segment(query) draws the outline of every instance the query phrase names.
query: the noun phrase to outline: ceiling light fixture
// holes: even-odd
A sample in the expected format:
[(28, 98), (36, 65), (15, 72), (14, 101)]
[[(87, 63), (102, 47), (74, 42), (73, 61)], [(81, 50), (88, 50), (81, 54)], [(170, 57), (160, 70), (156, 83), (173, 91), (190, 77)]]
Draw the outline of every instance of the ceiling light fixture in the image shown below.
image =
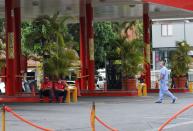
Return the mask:
[(128, 6), (132, 8), (136, 6), (135, 4), (128, 4), (130, 5)]
[(39, 6), (39, 1), (37, 0), (33, 0), (32, 3), (33, 6)]

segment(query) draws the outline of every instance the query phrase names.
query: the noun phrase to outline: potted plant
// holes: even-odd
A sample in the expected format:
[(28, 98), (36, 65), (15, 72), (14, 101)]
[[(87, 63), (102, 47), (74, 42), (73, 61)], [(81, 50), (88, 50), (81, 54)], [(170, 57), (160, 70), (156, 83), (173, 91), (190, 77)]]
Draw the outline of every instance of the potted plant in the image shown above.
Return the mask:
[(178, 42), (177, 44), (177, 48), (173, 53), (171, 59), (171, 68), (172, 72), (171, 75), (174, 82), (175, 87), (178, 88), (185, 88), (185, 87), (187, 80), (187, 76), (189, 68), (189, 64), (192, 62), (192, 58), (188, 55), (188, 53), (191, 49), (191, 48), (187, 42), (183, 41), (182, 42)]
[[(143, 54), (144, 44), (141, 38), (136, 35), (135, 31), (135, 23), (133, 22), (131, 22), (124, 30), (121, 37), (120, 38), (118, 44), (119, 42), (119, 45), (117, 49), (117, 51), (121, 58), (122, 72), (122, 89), (124, 90), (137, 91), (136, 84), (136, 75), (143, 70), (143, 65), (144, 59)], [(125, 32), (125, 36), (124, 34)]]

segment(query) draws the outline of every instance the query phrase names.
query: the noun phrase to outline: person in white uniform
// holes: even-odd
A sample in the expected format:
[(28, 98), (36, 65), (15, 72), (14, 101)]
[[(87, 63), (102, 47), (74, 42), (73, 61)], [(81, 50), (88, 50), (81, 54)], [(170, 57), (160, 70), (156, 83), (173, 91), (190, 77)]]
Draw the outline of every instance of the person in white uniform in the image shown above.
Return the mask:
[(172, 97), (172, 103), (176, 103), (175, 102), (177, 98), (168, 90), (169, 85), (168, 80), (169, 80), (168, 77), (169, 79), (169, 74), (168, 70), (165, 66), (165, 62), (164, 61), (160, 61), (160, 68), (161, 66), (160, 73), (160, 80), (159, 78), (160, 83), (159, 96), (159, 100), (154, 103), (162, 103), (164, 95), (168, 95), (171, 99)]

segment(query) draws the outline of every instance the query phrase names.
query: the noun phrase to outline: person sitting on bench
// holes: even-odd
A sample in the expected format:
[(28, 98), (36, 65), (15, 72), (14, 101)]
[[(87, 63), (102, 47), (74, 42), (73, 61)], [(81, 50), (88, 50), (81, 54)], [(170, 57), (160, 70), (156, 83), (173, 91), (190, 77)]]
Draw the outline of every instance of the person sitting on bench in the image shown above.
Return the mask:
[(63, 97), (62, 102), (65, 102), (67, 93), (67, 90), (65, 88), (69, 85), (64, 81), (60, 80), (56, 83), (55, 84), (55, 93), (56, 101), (59, 102), (59, 97), (62, 96)]
[(44, 100), (43, 99), (43, 96), (48, 96), (49, 98), (49, 102), (53, 102), (52, 101), (53, 96), (52, 98), (53, 87), (52, 83), (47, 76), (46, 78), (45, 76), (44, 81), (45, 82), (41, 83), (40, 94), (40, 101)]

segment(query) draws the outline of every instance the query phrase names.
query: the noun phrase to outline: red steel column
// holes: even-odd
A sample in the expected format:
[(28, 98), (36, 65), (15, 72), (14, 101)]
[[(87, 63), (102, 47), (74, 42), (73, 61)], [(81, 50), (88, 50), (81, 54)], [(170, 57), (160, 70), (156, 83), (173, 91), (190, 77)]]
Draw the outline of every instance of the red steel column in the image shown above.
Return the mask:
[(82, 90), (86, 90), (87, 86), (86, 85), (86, 79), (87, 78), (83, 77), (87, 75), (86, 70), (86, 57), (87, 59), (86, 54), (86, 2), (87, 1), (83, 0), (78, 1), (81, 3), (79, 3), (80, 5), (80, 17), (79, 15), (80, 19), (79, 18), (80, 22), (80, 54), (81, 70), (81, 76), (80, 74), (81, 79), (80, 82), (81, 80), (80, 89)]
[(93, 35), (94, 37), (93, 32), (93, 13), (92, 0), (87, 0), (86, 7), (86, 12), (87, 28), (87, 39), (88, 58), (87, 56), (89, 68), (88, 69), (88, 73), (89, 77), (88, 82), (88, 87), (90, 91), (96, 90), (95, 89), (95, 71), (94, 56), (94, 42)]
[(150, 48), (150, 21), (148, 11), (149, 13), (149, 6), (146, 2), (143, 6), (143, 18), (144, 34), (144, 39), (145, 47), (144, 51), (145, 61), (145, 65), (144, 63), (146, 78), (145, 76), (145, 81), (148, 89), (152, 88), (151, 87), (150, 71), (151, 68), (150, 63), (150, 53), (151, 49)]
[(16, 77), (17, 75), (15, 83), (16, 92), (21, 92), (22, 90), (22, 79), (21, 77), (17, 77), (21, 75), (21, 63), (20, 65), (21, 59), (20, 61), (21, 55), (21, 17), (20, 4), (20, 0), (15, 0), (16, 4), (15, 2), (14, 15), (14, 26), (15, 24), (14, 29), (14, 36), (15, 40), (14, 38), (15, 44), (14, 42), (15, 46), (15, 49), (14, 47), (15, 53), (14, 51), (15, 55), (15, 61), (14, 63), (16, 71)]
[(14, 22), (13, 23), (14, 18), (13, 1), (14, 0), (5, 0), (5, 13), (6, 29), (6, 95), (11, 96), (15, 94), (14, 91), (15, 76), (14, 59), (15, 58), (14, 54), (14, 34), (13, 30)]

